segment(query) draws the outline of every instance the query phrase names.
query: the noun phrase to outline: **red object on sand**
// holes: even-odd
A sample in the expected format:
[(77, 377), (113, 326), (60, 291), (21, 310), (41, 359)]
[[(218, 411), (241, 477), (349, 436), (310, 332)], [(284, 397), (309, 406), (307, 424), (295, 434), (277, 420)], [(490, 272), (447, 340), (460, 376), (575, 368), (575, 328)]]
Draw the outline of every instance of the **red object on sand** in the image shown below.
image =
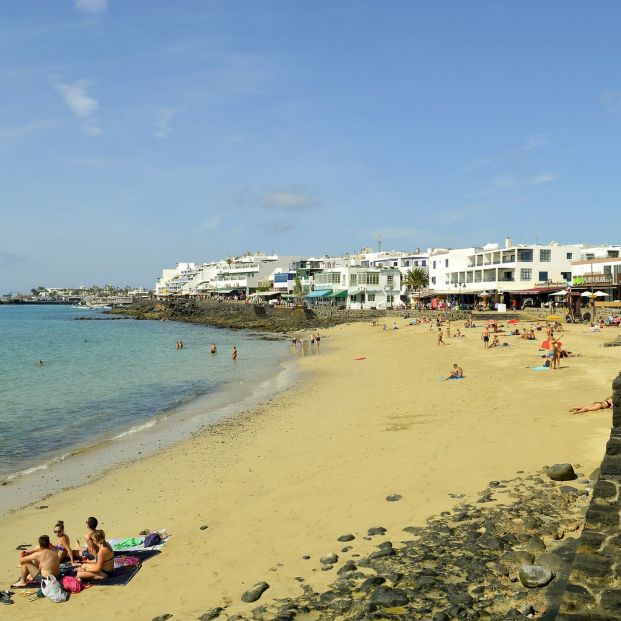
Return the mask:
[(359, 361), (362, 360), (366, 360), (366, 357), (358, 357), (353, 360), (355, 360)]
[(508, 324), (515, 324), (519, 323), (519, 320), (517, 319), (512, 319), (508, 321)]
[[(541, 343), (541, 348), (548, 349), (552, 349), (552, 345), (549, 340), (546, 340)], [(557, 341), (560, 347), (562, 347), (562, 342), (558, 341)]]

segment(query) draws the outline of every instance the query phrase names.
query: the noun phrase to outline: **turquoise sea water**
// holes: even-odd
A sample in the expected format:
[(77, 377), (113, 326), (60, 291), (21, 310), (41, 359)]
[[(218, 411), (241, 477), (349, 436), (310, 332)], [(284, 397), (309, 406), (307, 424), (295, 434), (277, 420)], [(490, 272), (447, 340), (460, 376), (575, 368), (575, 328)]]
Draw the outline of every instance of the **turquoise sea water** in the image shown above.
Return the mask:
[[(245, 333), (175, 322), (121, 320), (79, 321), (76, 317), (105, 317), (96, 311), (74, 309), (67, 306), (34, 306), (0, 305), (0, 479), (39, 465), (76, 449), (89, 446), (150, 424), (165, 413), (173, 413), (176, 407), (200, 396), (228, 390), (235, 400), (235, 387), (242, 383), (259, 382), (275, 375), (287, 352), (287, 342), (264, 340)], [(239, 349), (239, 359), (233, 363), (230, 354), (234, 344)], [(218, 344), (218, 354), (211, 355), (208, 348), (213, 341)], [(183, 340), (184, 349), (176, 350), (175, 342)], [(39, 360), (45, 361), (43, 366), (36, 366)]]

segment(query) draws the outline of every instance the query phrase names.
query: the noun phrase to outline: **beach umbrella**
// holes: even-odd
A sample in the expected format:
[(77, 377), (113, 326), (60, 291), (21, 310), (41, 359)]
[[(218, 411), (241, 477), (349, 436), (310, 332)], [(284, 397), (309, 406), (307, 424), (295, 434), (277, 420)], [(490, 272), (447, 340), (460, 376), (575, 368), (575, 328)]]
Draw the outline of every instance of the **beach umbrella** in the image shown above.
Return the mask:
[(608, 297), (609, 294), (605, 293), (601, 291), (597, 291), (592, 295), (595, 297)]
[(489, 293), (484, 290), (484, 291), (479, 294), (479, 297), (489, 297), (490, 295)]
[(594, 293), (585, 291), (581, 295), (581, 297), (591, 298), (596, 297)]
[[(548, 340), (550, 339), (547, 339), (541, 343), (540, 347), (544, 349), (552, 349), (552, 343)], [(557, 341), (560, 347), (562, 347), (562, 342), (558, 341)]]
[(566, 296), (568, 292), (568, 291), (563, 289), (563, 290), (554, 293), (548, 294), (551, 296)]
[(515, 324), (519, 323), (519, 320), (517, 319), (511, 319), (506, 323), (511, 324)]
[(558, 315), (550, 315), (546, 317), (547, 322), (548, 321), (561, 321), (562, 319), (562, 317)]

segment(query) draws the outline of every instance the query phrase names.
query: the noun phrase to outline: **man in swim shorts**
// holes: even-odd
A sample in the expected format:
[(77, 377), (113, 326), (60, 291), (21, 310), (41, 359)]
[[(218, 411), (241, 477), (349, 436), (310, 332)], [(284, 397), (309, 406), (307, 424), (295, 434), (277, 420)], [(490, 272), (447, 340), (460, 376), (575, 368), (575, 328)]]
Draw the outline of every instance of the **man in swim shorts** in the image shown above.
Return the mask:
[(38, 538), (39, 549), (25, 556), (20, 559), (21, 571), (21, 579), (10, 587), (13, 588), (23, 588), (27, 586), (29, 581), (40, 583), (42, 578), (47, 578), (52, 575), (58, 579), (60, 576), (60, 563), (58, 554), (56, 549), (51, 546), (49, 536), (43, 535)]
[(489, 344), (490, 336), (489, 327), (486, 326), (483, 331), (481, 337), (484, 343), (485, 348), (489, 348)]
[(454, 363), (453, 368), (453, 370), (447, 379), (453, 379), (462, 378), (463, 376), (463, 371), (461, 367), (459, 367), (457, 363)]

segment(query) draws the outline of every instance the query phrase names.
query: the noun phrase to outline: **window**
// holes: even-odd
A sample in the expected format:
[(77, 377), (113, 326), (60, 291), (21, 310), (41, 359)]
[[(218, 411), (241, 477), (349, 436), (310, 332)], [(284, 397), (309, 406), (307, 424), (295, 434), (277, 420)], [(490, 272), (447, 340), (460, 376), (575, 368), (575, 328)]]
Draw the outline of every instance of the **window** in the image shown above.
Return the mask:
[(445, 259), (445, 267), (448, 268), (449, 264), (449, 260), (447, 259)]
[(566, 255), (566, 259), (569, 260), (571, 260), (573, 257), (573, 253), (569, 252)]
[(388, 294), (387, 297), (387, 303), (392, 304), (394, 301), (394, 296), (392, 294)]
[(547, 249), (548, 250), (541, 249), (539, 252), (539, 256), (540, 262), (550, 262), (551, 260), (551, 250)]
[(340, 284), (341, 280), (341, 276), (340, 272), (322, 272), (316, 274), (316, 282), (319, 284)]
[(421, 264), (424, 268), (427, 264), (426, 260), (422, 260), (421, 263)]
[(433, 261), (433, 269), (436, 269), (436, 261)]
[(397, 267), (398, 266), (398, 262), (397, 261), (393, 261), (393, 267)]
[(394, 275), (388, 275), (387, 278), (387, 283), (388, 287), (393, 288), (394, 286)]
[(358, 285), (379, 285), (379, 272), (366, 272), (358, 274)]
[(546, 271), (539, 271), (539, 280), (540, 282), (544, 282), (548, 280), (548, 272)]
[(357, 274), (350, 274), (350, 286), (354, 286), (357, 285)]
[(436, 282), (436, 278), (434, 275), (431, 279), (432, 284), (434, 284), (435, 286)]
[(608, 265), (610, 266), (604, 266), (604, 274), (607, 275), (612, 275), (612, 266)]
[(418, 262), (416, 259), (414, 262), (414, 266), (418, 266)]
[(403, 262), (403, 266), (405, 267), (409, 267), (410, 265), (410, 261), (408, 260), (404, 260)]
[(368, 293), (367, 296), (367, 301), (372, 302), (376, 301), (375, 300), (375, 294), (373, 293)]
[(480, 271), (476, 271), (475, 274), (475, 282), (482, 282), (482, 272)]
[(517, 258), (518, 262), (532, 262), (533, 260), (533, 250), (531, 249), (518, 249), (517, 252)]
[(532, 269), (524, 268), (523, 267), (520, 271), (520, 280), (523, 281), (528, 281), (532, 279)]
[(568, 281), (568, 282), (572, 280), (571, 272), (561, 272), (561, 278), (566, 281)]

